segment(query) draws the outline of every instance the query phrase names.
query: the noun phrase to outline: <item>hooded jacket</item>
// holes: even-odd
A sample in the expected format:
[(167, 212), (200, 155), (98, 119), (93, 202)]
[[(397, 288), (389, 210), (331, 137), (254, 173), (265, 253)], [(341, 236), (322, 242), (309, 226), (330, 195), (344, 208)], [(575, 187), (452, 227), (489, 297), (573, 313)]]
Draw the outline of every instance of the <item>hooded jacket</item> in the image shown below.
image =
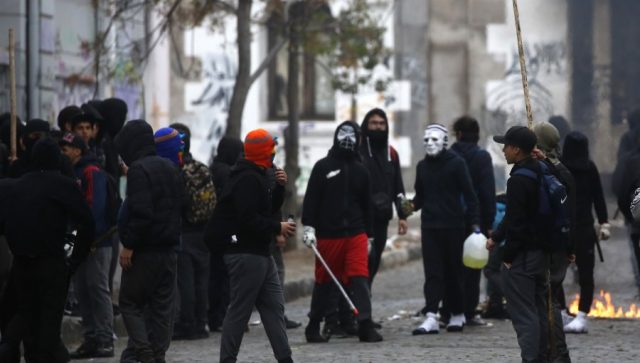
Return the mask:
[(369, 114), (366, 115), (361, 127), (363, 141), (359, 149), (363, 163), (369, 172), (371, 179), (372, 207), (374, 210), (374, 218), (389, 221), (393, 216), (392, 205), (396, 204), (396, 211), (400, 219), (405, 219), (406, 217), (396, 201), (398, 194), (404, 194), (405, 192), (402, 178), (402, 174), (397, 151), (388, 144), (388, 137), (389, 127), (388, 122), (385, 117), (384, 143), (382, 143), (373, 136), (368, 124)]
[[(373, 212), (371, 206), (371, 183), (369, 173), (360, 160), (358, 151), (360, 137), (358, 125), (351, 121), (347, 121), (338, 126), (334, 135), (334, 143), (327, 156), (315, 163), (308, 182), (303, 204), (302, 223), (307, 226), (315, 227), (317, 238), (336, 238), (349, 237), (364, 233), (372, 235)], [(337, 139), (338, 129), (347, 124), (353, 127), (356, 132), (356, 143), (354, 151), (349, 151), (339, 147)]]
[(415, 186), (415, 197), (413, 201), (416, 211), (422, 209), (421, 218), (423, 228), (439, 229), (456, 228), (464, 229), (468, 225), (479, 225), (478, 204), (478, 199), (475, 193), (466, 163), (462, 158), (452, 151), (446, 149), (434, 157), (425, 156), (417, 165)]
[[(219, 194), (223, 189), (229, 177), (231, 171), (231, 167), (238, 161), (243, 152), (243, 144), (241, 140), (224, 136), (220, 141), (217, 148), (217, 153), (210, 168), (214, 184), (216, 188), (216, 193)], [(217, 196), (219, 200), (220, 195)]]
[(31, 257), (65, 258), (64, 244), (68, 225), (77, 227), (78, 232), (70, 262), (71, 272), (76, 269), (88, 254), (95, 234), (95, 226), (91, 211), (74, 180), (60, 174), (59, 167), (61, 151), (53, 140), (44, 139), (35, 145), (32, 158), (34, 169), (13, 183), (3, 184), (3, 188), (10, 188), (0, 193), (8, 197), (2, 206), (3, 214), (1, 212), (3, 228), (13, 255), (17, 257)]
[[(245, 253), (266, 256), (270, 256), (270, 243), (281, 228), (279, 221), (275, 220), (272, 215), (274, 211), (279, 210), (284, 198), (275, 198), (265, 169), (246, 159), (240, 159), (232, 169), (228, 181), (221, 192), (219, 200), (213, 216), (205, 230), (205, 240), (209, 246), (217, 246), (213, 252), (218, 252), (218, 247), (227, 254)], [(281, 190), (275, 194), (283, 195), (283, 187), (278, 185)]]
[(100, 129), (100, 134), (97, 139), (99, 144), (100, 152), (103, 156), (103, 169), (114, 178), (118, 179), (121, 174), (121, 170), (117, 151), (114, 144), (114, 139), (123, 126), (127, 115), (128, 109), (127, 105), (123, 100), (116, 98), (110, 98), (100, 101), (91, 101), (90, 103), (100, 115), (102, 119), (99, 125)]
[(492, 160), (490, 155), (487, 151), (483, 150), (475, 143), (458, 141), (452, 145), (451, 150), (455, 152), (465, 160), (479, 203), (480, 223), (481, 230), (485, 233), (492, 228), (493, 223), (496, 213), (496, 202), (495, 198), (496, 192)]
[(562, 163), (567, 167), (574, 177), (575, 182), (576, 198), (575, 202), (576, 208), (576, 229), (592, 226), (594, 222), (592, 211), (595, 207), (597, 217), (600, 224), (608, 222), (608, 215), (599, 172), (596, 165), (589, 158), (589, 153), (588, 140), (586, 136), (578, 132), (571, 132), (566, 136), (563, 149)]
[(128, 165), (126, 203), (122, 206), (127, 209), (125, 213), (120, 214), (126, 216), (125, 220), (119, 221), (119, 232), (123, 246), (138, 251), (172, 249), (180, 243), (182, 209), (184, 204), (185, 192), (178, 167), (174, 165), (168, 160), (156, 155), (155, 145), (151, 126), (142, 120), (134, 120), (126, 124), (115, 140), (115, 146), (123, 160)]

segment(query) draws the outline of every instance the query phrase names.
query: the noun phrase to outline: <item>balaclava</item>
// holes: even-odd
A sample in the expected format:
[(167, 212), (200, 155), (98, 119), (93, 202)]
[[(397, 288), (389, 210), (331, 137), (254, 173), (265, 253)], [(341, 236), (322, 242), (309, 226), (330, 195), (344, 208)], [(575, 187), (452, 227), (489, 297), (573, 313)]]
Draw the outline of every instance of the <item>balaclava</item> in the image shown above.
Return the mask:
[(273, 166), (273, 160), (275, 156), (277, 143), (273, 136), (267, 131), (263, 129), (257, 129), (248, 133), (245, 139), (244, 144), (245, 159), (249, 160), (257, 165), (268, 169)]
[(169, 127), (159, 129), (154, 135), (154, 138), (157, 154), (172, 161), (178, 166), (182, 166), (182, 155), (184, 147), (184, 144), (178, 131)]
[(544, 152), (546, 156), (551, 162), (555, 164), (559, 163), (560, 151), (560, 135), (555, 126), (547, 122), (542, 122), (535, 125), (533, 130), (537, 138), (537, 147)]
[(339, 148), (350, 151), (355, 151), (357, 144), (358, 139), (355, 127), (349, 124), (343, 124), (339, 126), (339, 127), (336, 133), (336, 144)]
[[(362, 123), (361, 129), (362, 133), (367, 139), (370, 148), (379, 149), (383, 149), (388, 146), (388, 142), (389, 128), (388, 119), (386, 114), (383, 110), (378, 108), (374, 108), (366, 114)], [(385, 124), (385, 130), (369, 130), (369, 119), (374, 116), (379, 116), (384, 120)]]
[(426, 153), (428, 157), (434, 157), (438, 155), (447, 148), (448, 144), (448, 130), (443, 125), (437, 124), (431, 124), (426, 128), (424, 136), (424, 145)]

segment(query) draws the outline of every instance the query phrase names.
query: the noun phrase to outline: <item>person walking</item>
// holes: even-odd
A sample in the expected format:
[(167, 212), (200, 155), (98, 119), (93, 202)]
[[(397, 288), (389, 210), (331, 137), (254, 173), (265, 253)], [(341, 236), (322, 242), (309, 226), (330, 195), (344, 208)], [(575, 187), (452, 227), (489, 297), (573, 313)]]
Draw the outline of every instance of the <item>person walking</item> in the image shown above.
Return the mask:
[[(588, 328), (587, 316), (591, 308), (594, 292), (594, 275), (595, 255), (594, 251), (598, 239), (603, 240), (608, 240), (610, 236), (610, 226), (608, 222), (608, 213), (599, 172), (597, 167), (589, 155), (589, 140), (585, 135), (579, 132), (570, 132), (565, 139), (561, 161), (570, 171), (574, 178), (576, 186), (576, 221), (574, 230), (576, 245), (576, 264), (578, 268), (580, 291), (579, 311), (576, 317), (568, 324), (564, 326), (564, 332), (569, 333), (588, 333)], [(598, 232), (594, 227), (593, 209), (595, 211), (599, 225)]]
[(540, 164), (532, 158), (531, 154), (537, 142), (536, 134), (524, 126), (514, 126), (507, 131), (505, 135), (494, 136), (494, 141), (504, 145), (503, 151), (508, 164), (514, 165), (507, 183), (506, 197), (507, 201), (506, 213), (500, 226), (487, 241), (487, 249), (492, 250), (496, 244), (504, 241), (502, 267), (503, 292), (507, 301), (507, 309), (516, 333), (523, 363), (538, 362), (545, 362), (548, 341), (547, 298), (547, 273), (548, 269), (541, 241), (537, 236), (536, 218), (538, 213), (539, 186), (537, 181), (524, 173), (533, 173), (538, 176), (542, 172)]
[(121, 312), (129, 337), (127, 347), (121, 355), (121, 362), (163, 363), (171, 340), (176, 292), (177, 248), (180, 244), (181, 218), (184, 202), (184, 186), (177, 166), (167, 159), (157, 155), (153, 131), (150, 125), (143, 120), (134, 120), (128, 122), (116, 137), (115, 146), (128, 169), (126, 198), (121, 209), (118, 224), (122, 248), (119, 259), (123, 270), (122, 275), (119, 302)]
[(258, 309), (276, 359), (281, 363), (293, 362), (287, 336), (284, 315), (284, 297), (274, 260), (270, 253), (270, 244), (276, 235), (293, 236), (296, 228), (294, 223), (275, 221), (272, 217), (273, 211), (280, 209), (284, 196), (284, 188), (280, 183), (272, 190), (265, 171), (272, 167), (276, 149), (276, 143), (272, 135), (261, 128), (248, 133), (244, 141), (244, 158), (239, 160), (231, 172), (228, 180), (219, 198), (219, 203), (205, 232), (205, 237), (210, 245), (218, 247), (224, 254), (224, 262), (229, 275), (230, 289), (230, 302), (223, 323), (220, 351), (220, 363), (236, 362), (242, 339), (254, 306)]
[(426, 303), (423, 309), (426, 318), (420, 326), (413, 330), (413, 335), (434, 334), (439, 333), (439, 325), (436, 318), (439, 304), (446, 298), (451, 315), (447, 327), (448, 332), (461, 332), (465, 323), (464, 290), (464, 274), (462, 258), (464, 241), (466, 237), (466, 229), (469, 225), (474, 233), (480, 233), (478, 210), (478, 202), (465, 161), (455, 153), (448, 149), (448, 131), (442, 124), (431, 124), (426, 128), (424, 136), (425, 158), (419, 162), (416, 169), (415, 194), (413, 205), (415, 210), (421, 210), (422, 247), (424, 274), (425, 280), (423, 290)]

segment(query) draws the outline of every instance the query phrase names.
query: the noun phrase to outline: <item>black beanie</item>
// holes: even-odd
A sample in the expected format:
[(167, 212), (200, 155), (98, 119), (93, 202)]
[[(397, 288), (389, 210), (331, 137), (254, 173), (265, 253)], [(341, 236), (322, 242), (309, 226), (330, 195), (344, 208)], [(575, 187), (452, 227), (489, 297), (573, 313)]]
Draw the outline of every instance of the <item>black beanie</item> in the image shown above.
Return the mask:
[(74, 117), (83, 112), (80, 108), (74, 105), (63, 108), (59, 113), (57, 119), (57, 124), (60, 130), (64, 131), (64, 123), (72, 123)]
[(40, 119), (30, 119), (26, 124), (25, 131), (25, 135), (28, 135), (34, 132), (40, 132), (49, 133), (50, 131), (50, 126), (48, 122), (44, 120)]
[(45, 138), (36, 142), (32, 150), (31, 161), (37, 170), (59, 170), (61, 163), (61, 149), (53, 139), (49, 138)]

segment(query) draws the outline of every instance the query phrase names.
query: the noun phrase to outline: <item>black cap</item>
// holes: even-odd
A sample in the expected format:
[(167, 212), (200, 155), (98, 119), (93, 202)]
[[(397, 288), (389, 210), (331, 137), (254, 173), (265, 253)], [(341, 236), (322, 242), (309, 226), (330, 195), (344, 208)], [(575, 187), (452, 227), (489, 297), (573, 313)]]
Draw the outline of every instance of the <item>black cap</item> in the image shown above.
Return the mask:
[(60, 147), (61, 146), (68, 145), (79, 149), (83, 152), (82, 153), (86, 152), (88, 148), (86, 144), (82, 138), (72, 133), (66, 132), (62, 137), (59, 142)]
[(513, 126), (507, 131), (505, 135), (498, 135), (493, 137), (493, 140), (497, 143), (519, 147), (521, 149), (526, 152), (531, 152), (534, 148), (537, 143), (537, 138), (534, 132), (528, 128), (523, 126)]

